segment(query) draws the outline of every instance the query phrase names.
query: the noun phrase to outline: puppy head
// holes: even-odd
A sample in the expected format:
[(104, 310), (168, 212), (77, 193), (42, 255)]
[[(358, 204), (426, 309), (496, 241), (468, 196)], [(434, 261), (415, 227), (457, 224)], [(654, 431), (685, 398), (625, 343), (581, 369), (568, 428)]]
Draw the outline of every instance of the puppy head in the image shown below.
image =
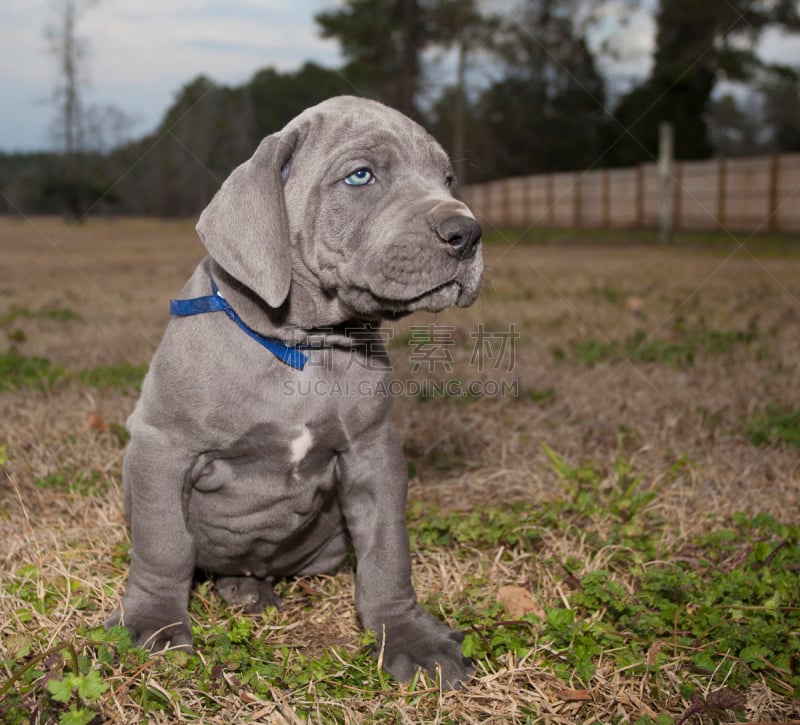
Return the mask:
[(319, 294), (337, 300), (345, 317), (393, 317), (417, 310), (437, 311), (453, 304), (466, 307), (477, 298), (483, 269), (479, 227), (468, 207), (451, 195), (453, 176), (446, 154), (431, 136), (409, 118), (377, 102), (351, 97), (336, 97), (307, 110), (278, 133), (264, 140), (252, 158), (233, 172), (199, 219), (198, 230), (213, 258), (274, 308), (287, 298), (292, 278), (312, 281)]

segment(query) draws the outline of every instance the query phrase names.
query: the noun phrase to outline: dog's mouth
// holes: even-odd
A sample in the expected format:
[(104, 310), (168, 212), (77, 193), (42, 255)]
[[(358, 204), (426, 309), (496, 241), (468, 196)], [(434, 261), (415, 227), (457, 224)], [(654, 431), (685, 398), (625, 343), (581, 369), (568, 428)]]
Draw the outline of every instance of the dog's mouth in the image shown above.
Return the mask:
[(452, 279), (415, 296), (399, 300), (377, 296), (369, 292), (370, 295), (380, 309), (382, 316), (391, 319), (399, 318), (416, 311), (438, 312), (454, 305), (461, 307), (466, 307), (472, 304), (478, 296), (480, 281), (474, 286), (469, 286), (461, 279)]
[(453, 305), (466, 306), (473, 300), (465, 301), (470, 296), (465, 293), (464, 284), (460, 279), (451, 279), (432, 287), (421, 293), (411, 296), (400, 298), (389, 298), (375, 294), (370, 290), (366, 290), (383, 312), (390, 314), (394, 313), (405, 314), (421, 310), (432, 311), (438, 311)]
[(452, 306), (466, 307), (472, 304), (478, 296), (483, 274), (483, 264), (481, 251), (479, 247), (473, 256), (458, 263), (443, 280), (427, 280), (428, 286), (422, 286), (423, 279), (411, 274), (394, 276), (393, 284), (387, 284), (386, 276), (374, 285), (369, 279), (353, 280), (337, 289), (337, 293), (341, 301), (348, 305), (358, 315), (364, 315), (374, 318), (394, 319), (416, 311), (438, 312)]
[(462, 287), (461, 283), (457, 279), (452, 279), (437, 285), (436, 285), (421, 293), (407, 297), (396, 299), (383, 298), (377, 295), (374, 295), (376, 299), (388, 305), (393, 304), (407, 306), (414, 306), (427, 300), (435, 296), (443, 295), (460, 294)]
[(463, 290), (462, 285), (459, 281), (451, 279), (420, 293), (399, 298), (376, 294), (373, 290), (366, 286), (351, 286), (348, 290), (339, 290), (339, 298), (355, 311), (356, 316), (365, 316), (374, 318), (397, 319), (413, 312), (422, 310), (431, 311), (438, 311), (458, 303), (459, 298), (463, 297)]

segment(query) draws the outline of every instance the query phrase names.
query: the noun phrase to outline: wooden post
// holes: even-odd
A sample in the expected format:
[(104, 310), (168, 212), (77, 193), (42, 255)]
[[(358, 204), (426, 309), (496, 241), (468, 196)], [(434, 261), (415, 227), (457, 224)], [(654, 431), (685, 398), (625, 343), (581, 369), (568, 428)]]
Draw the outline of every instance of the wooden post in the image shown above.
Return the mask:
[(725, 157), (718, 160), (718, 185), (717, 208), (716, 212), (717, 218), (717, 225), (720, 229), (724, 229), (726, 225), (726, 196), (727, 194), (726, 161)]
[(606, 229), (610, 228), (610, 171), (606, 169), (602, 172), (602, 214), (601, 223), (602, 227)]
[(636, 166), (635, 175), (635, 206), (636, 210), (635, 215), (635, 223), (638, 228), (642, 228), (644, 225), (644, 168), (642, 164)]
[(511, 202), (510, 197), (511, 179), (509, 178), (501, 182), (501, 188), (502, 198), (501, 196), (503, 226), (511, 227)]
[(661, 243), (667, 244), (672, 241), (673, 221), (673, 199), (674, 191), (673, 170), (674, 128), (672, 124), (667, 122), (662, 122), (659, 126), (659, 158), (658, 165), (660, 184), (660, 216), (659, 235)]
[(535, 224), (538, 220), (534, 217), (533, 210), (535, 206), (534, 189), (535, 187), (533, 182), (534, 177), (529, 175), (525, 177), (525, 185), (523, 197), (524, 211), (524, 221), (526, 225)]
[(581, 225), (581, 206), (582, 200), (581, 195), (582, 177), (582, 173), (578, 173), (576, 176), (576, 180), (573, 186), (574, 199), (573, 212), (573, 226), (578, 229)]
[(778, 231), (779, 187), (779, 155), (773, 154), (770, 159), (769, 185), (768, 218), (768, 229), (772, 232)]

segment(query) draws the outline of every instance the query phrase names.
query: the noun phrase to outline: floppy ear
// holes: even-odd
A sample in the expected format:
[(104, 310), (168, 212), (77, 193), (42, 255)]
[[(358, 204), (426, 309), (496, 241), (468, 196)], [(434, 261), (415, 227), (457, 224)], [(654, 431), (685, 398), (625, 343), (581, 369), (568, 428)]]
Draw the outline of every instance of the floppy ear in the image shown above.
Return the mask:
[(236, 168), (225, 181), (201, 215), (196, 228), (211, 257), (227, 272), (262, 298), (270, 307), (277, 308), (284, 302), (289, 293), (292, 263), (281, 170), (291, 157), (294, 147), (295, 135), (277, 133), (264, 138), (251, 158)]

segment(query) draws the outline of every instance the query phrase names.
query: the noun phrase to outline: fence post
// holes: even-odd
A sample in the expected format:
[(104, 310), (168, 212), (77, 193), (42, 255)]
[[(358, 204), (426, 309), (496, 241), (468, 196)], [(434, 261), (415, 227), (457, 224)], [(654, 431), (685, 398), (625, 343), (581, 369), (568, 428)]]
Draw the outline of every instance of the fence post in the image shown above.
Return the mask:
[[(583, 217), (583, 205), (589, 198), (583, 191), (583, 174), (560, 174), (559, 199), (556, 199), (556, 173), (548, 173), (469, 185), (462, 190), (463, 197), (475, 212), (499, 226), (522, 222), (544, 224), (554, 228), (558, 225), (580, 228), (588, 217)], [(641, 164), (627, 170), (624, 188), (629, 190), (631, 181), (629, 173), (633, 174), (634, 215), (630, 216), (630, 195), (620, 196), (611, 170), (602, 170), (600, 195), (602, 224), (608, 228), (622, 219), (639, 227), (657, 226), (663, 234), (666, 220), (669, 234), (687, 228), (683, 210), (683, 175), (690, 176), (693, 162), (683, 162), (672, 159), (667, 177), (660, 159), (655, 182), (652, 165)], [(768, 175), (755, 190), (749, 188), (744, 190), (760, 210), (758, 218), (750, 229), (770, 231), (797, 231), (795, 216), (789, 211), (790, 218), (781, 214), (781, 203), (789, 192), (780, 186), (787, 174), (794, 174), (797, 155), (770, 154), (753, 159), (759, 180)], [(737, 197), (733, 195), (740, 177), (735, 164), (729, 165), (724, 158), (715, 170), (712, 165), (709, 173), (718, 175), (717, 197), (711, 194), (711, 202), (718, 226), (723, 228), (732, 221), (738, 224), (749, 224), (750, 218), (739, 210)], [(539, 216), (530, 211), (541, 204), (544, 199), (545, 209)], [(624, 204), (625, 213), (618, 207), (618, 203)], [(527, 211), (518, 210), (521, 202)], [(654, 182), (658, 191), (649, 188)], [(562, 204), (557, 215), (557, 205)]]
[(636, 210), (635, 214), (636, 222), (636, 226), (641, 229), (644, 225), (644, 168), (642, 164), (636, 165), (635, 176), (635, 206)]
[(772, 232), (778, 231), (778, 206), (779, 162), (779, 158), (778, 154), (772, 154), (770, 160), (769, 186), (768, 217), (768, 229)]
[(501, 198), (502, 210), (501, 215), (503, 219), (503, 226), (507, 227), (511, 226), (511, 202), (510, 195), (511, 179), (508, 178), (501, 182)]
[(536, 218), (533, 211), (536, 206), (536, 200), (534, 180), (533, 176), (529, 175), (525, 177), (525, 189), (523, 198), (526, 210), (525, 221), (526, 225), (530, 225), (540, 222), (542, 217)]
[(674, 186), (672, 172), (672, 168), (674, 141), (674, 126), (668, 122), (662, 122), (659, 126), (659, 159), (658, 164), (660, 183), (660, 220), (659, 235), (661, 243), (670, 243), (672, 238), (673, 218), (673, 204)]

